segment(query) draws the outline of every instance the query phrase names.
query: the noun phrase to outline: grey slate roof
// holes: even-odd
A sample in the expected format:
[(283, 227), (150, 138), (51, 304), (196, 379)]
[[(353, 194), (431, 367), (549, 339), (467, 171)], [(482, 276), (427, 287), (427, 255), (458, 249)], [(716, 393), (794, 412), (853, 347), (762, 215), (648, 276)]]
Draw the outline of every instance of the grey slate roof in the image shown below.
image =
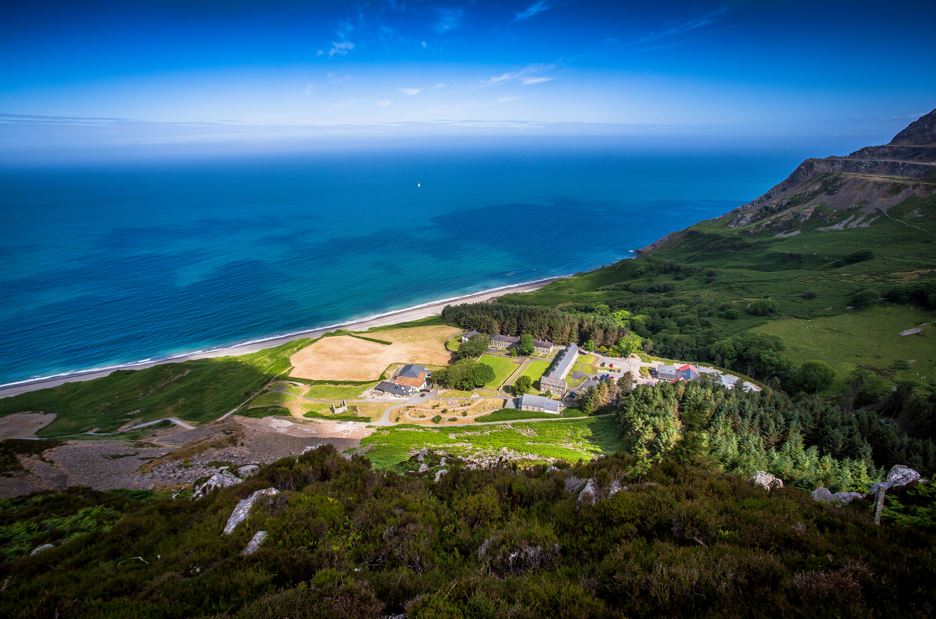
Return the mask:
[(518, 342), (520, 338), (516, 336), (496, 335), (491, 337), (491, 342), (502, 342), (510, 344), (513, 344)]
[(546, 375), (547, 378), (559, 380), (563, 380), (573, 365), (577, 356), (578, 350), (578, 346), (574, 343), (569, 345), (562, 351), (558, 355), (552, 367)]
[(529, 406), (529, 407), (538, 408), (551, 413), (559, 413), (561, 404), (559, 401), (554, 400), (538, 395), (525, 394), (520, 397), (520, 407)]
[(412, 394), (416, 389), (387, 381), (382, 381), (374, 388), (378, 391), (381, 391), (392, 395), (401, 396), (407, 396)]
[(533, 339), (533, 344), (535, 348), (551, 348), (555, 345), (551, 342), (546, 340)]
[(397, 375), (400, 376), (410, 378), (419, 378), (420, 374), (424, 373), (428, 374), (428, 369), (420, 365), (408, 364), (403, 366)]

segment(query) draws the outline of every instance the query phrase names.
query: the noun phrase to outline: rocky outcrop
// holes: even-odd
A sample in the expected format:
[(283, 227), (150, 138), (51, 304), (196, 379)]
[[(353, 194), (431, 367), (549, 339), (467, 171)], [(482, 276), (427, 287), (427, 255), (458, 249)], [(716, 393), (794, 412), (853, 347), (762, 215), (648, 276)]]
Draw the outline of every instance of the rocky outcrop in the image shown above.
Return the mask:
[(238, 502), (231, 514), (224, 528), (223, 533), (227, 535), (231, 534), (239, 524), (248, 518), (255, 503), (263, 496), (276, 496), (279, 492), (276, 488), (271, 487), (253, 492), (249, 497)]
[(767, 472), (761, 471), (756, 471), (750, 479), (751, 483), (768, 491), (783, 488), (783, 484), (782, 480)]
[(885, 481), (876, 483), (869, 489), (869, 493), (875, 493), (879, 488), (890, 489), (896, 487), (902, 487), (920, 480), (921, 476), (917, 471), (903, 465), (895, 465), (890, 470)]
[(583, 489), (579, 493), (576, 501), (579, 505), (584, 504), (591, 505), (595, 505), (600, 499), (599, 487), (594, 479), (589, 479)]
[(34, 556), (50, 549), (54, 548), (54, 545), (50, 543), (46, 543), (36, 547), (30, 552), (30, 556)]
[(242, 480), (226, 469), (222, 469), (213, 474), (205, 481), (201, 483), (196, 483), (193, 487), (192, 499), (194, 500), (203, 498), (212, 492), (218, 489), (229, 487), (242, 483)]
[(825, 487), (819, 487), (812, 491), (811, 495), (814, 500), (820, 502), (832, 502), (840, 504), (845, 504), (874, 495), (881, 489), (886, 490), (902, 487), (920, 481), (921, 477), (918, 472), (904, 465), (895, 465), (890, 470), (885, 481), (872, 484), (867, 493), (853, 492), (841, 492), (833, 493)]
[(258, 530), (251, 539), (248, 544), (242, 552), (243, 556), (249, 556), (255, 554), (259, 549), (262, 544), (269, 534), (266, 530)]
[(857, 492), (841, 492), (833, 493), (828, 489), (824, 487), (819, 487), (812, 491), (811, 496), (816, 502), (831, 502), (839, 504), (846, 504), (856, 500), (862, 499), (865, 495)]
[(237, 470), (237, 474), (240, 478), (245, 479), (253, 476), (257, 474), (260, 470), (258, 465), (254, 464), (250, 464), (241, 466)]
[(933, 128), (936, 123), (936, 109), (911, 124), (897, 135), (888, 145), (865, 147), (845, 157), (830, 157), (823, 159), (807, 159), (786, 179), (755, 200), (726, 215), (729, 227), (739, 228), (748, 227), (753, 232), (766, 230), (787, 231), (816, 217), (818, 207), (825, 207), (824, 220), (818, 223), (828, 224), (825, 229), (834, 230), (836, 223), (847, 216), (868, 215), (887, 210), (914, 195), (928, 195), (936, 191), (936, 136)]

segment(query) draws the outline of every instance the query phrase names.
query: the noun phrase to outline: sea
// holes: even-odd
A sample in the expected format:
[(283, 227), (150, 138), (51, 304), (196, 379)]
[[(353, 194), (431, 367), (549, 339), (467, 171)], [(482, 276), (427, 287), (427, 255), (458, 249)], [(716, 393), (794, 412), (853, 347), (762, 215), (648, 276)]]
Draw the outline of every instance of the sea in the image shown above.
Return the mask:
[(805, 154), (792, 149), (642, 150), (605, 144), (564, 143), (483, 148), (389, 148), (217, 157), (16, 165), (0, 167), (0, 383), (162, 357), (321, 326), (496, 287), (588, 270), (634, 256), (632, 251), (672, 231), (721, 214), (754, 198), (784, 178)]

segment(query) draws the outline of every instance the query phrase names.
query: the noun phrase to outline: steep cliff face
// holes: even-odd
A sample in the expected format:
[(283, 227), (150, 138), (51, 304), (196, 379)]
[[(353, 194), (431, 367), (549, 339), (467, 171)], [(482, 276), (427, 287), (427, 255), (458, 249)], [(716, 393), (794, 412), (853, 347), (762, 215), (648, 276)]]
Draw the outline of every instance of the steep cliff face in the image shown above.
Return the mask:
[(752, 232), (774, 231), (779, 234), (792, 234), (808, 222), (812, 227), (837, 229), (867, 226), (889, 209), (910, 197), (926, 195), (936, 192), (936, 109), (904, 128), (888, 145), (865, 147), (845, 157), (806, 160), (785, 180), (757, 199), (724, 216), (730, 227), (747, 229)]

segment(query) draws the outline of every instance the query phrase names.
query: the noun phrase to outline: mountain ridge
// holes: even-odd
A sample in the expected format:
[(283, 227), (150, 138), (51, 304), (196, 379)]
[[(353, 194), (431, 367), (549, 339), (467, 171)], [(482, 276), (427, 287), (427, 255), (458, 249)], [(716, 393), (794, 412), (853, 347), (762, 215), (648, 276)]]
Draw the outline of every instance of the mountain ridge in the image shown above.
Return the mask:
[[(911, 123), (885, 145), (864, 147), (848, 155), (806, 159), (785, 179), (753, 200), (712, 221), (748, 233), (771, 233), (781, 237), (800, 233), (806, 227), (822, 231), (867, 227), (892, 208), (914, 196), (923, 197), (936, 193), (936, 108)], [(670, 244), (685, 236), (688, 228), (668, 235), (640, 249), (639, 253), (648, 253)]]

